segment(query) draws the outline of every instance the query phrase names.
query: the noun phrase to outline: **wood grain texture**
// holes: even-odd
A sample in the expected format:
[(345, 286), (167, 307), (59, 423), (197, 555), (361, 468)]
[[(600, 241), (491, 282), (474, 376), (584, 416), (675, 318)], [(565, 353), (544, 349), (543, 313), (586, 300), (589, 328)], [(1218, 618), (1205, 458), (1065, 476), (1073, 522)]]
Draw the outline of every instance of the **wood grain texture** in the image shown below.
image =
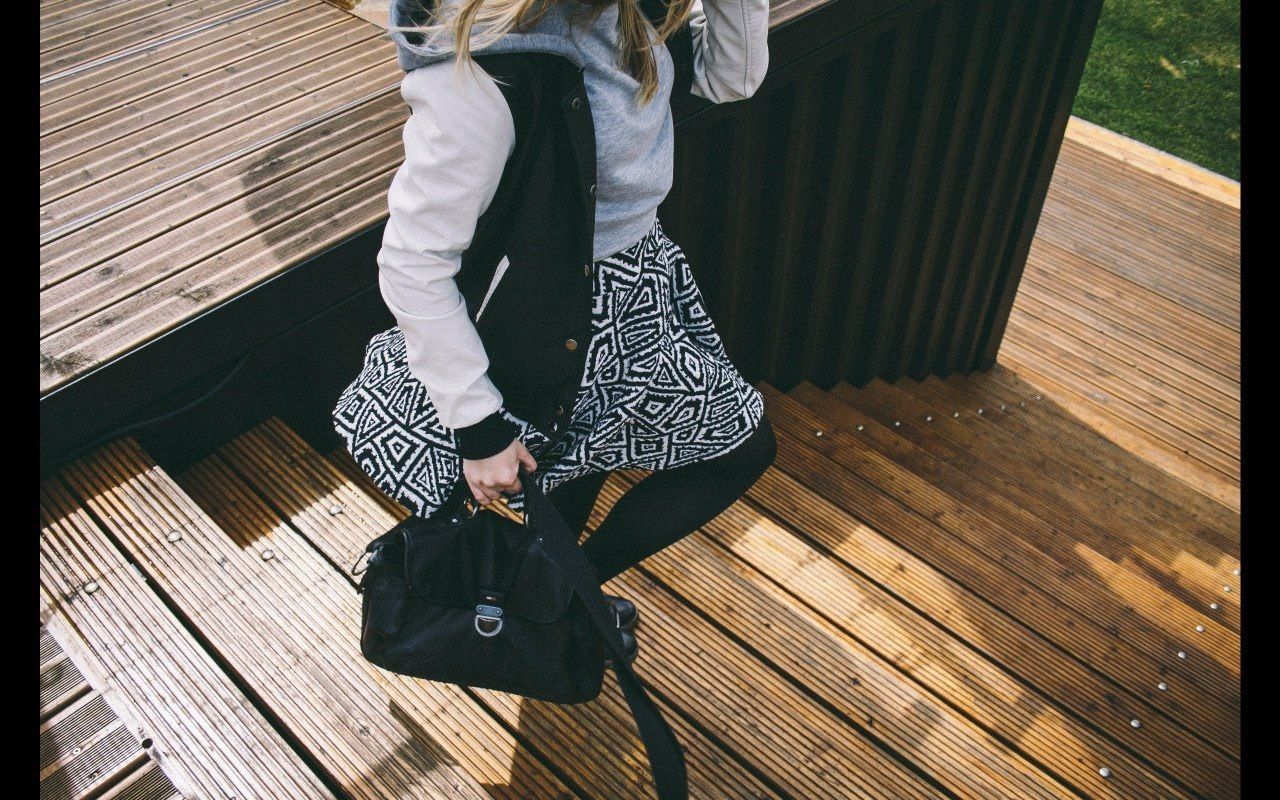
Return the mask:
[(137, 736), (112, 709), (102, 694), (87, 683), (80, 670), (58, 644), (46, 626), (40, 625), (40, 667), (41, 701), (39, 733), (39, 771), (40, 797), (44, 800), (65, 800), (109, 796), (134, 800), (159, 800), (175, 797), (177, 790), (146, 752), (154, 743), (152, 739)]
[[(167, 607), (164, 600), (139, 575), (106, 526), (92, 516), (61, 482), (50, 480), (41, 489), (41, 618), (60, 642), (93, 677), (93, 682), (133, 735), (153, 741), (150, 753), (182, 792), (191, 798), (284, 796), (302, 798), (333, 797), (199, 641)], [(138, 530), (163, 542), (171, 527)]]
[[(326, 779), (345, 797), (491, 798), (434, 740), (397, 718), (398, 708), (386, 698), (370, 669), (359, 667), (357, 642), (340, 622), (345, 616), (334, 606), (345, 600), (353, 607), (358, 599), (332, 566), (321, 561), (292, 530), (280, 527), (249, 540), (220, 528), (164, 472), (155, 467), (131, 440), (120, 440), (61, 471), (60, 476), (138, 564), (145, 577), (200, 630), (209, 650), (228, 666), (276, 723), (288, 729), (295, 745), (324, 770)], [(244, 796), (278, 796), (269, 791)], [(177, 541), (162, 531), (178, 531)]]
[(1234, 510), (1239, 510), (1240, 435), (1240, 206), (1201, 181), (1178, 180), (1151, 159), (1118, 157), (1121, 141), (1091, 130), (1087, 136), (1067, 139), (997, 360), (1005, 371), (992, 374), (1029, 385), (1126, 451)]

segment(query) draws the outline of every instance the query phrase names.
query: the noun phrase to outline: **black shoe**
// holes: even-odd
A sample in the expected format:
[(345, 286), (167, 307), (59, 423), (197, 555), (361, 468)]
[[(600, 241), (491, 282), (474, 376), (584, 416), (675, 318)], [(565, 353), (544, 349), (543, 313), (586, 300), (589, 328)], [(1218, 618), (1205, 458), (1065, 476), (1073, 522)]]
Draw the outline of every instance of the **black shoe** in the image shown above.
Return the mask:
[[(638, 642), (634, 634), (626, 630), (621, 630), (620, 632), (626, 656), (626, 662), (629, 664), (634, 661), (638, 653)], [(613, 668), (613, 658), (608, 656), (605, 660), (605, 668)]]
[(632, 631), (638, 622), (639, 614), (638, 609), (633, 602), (621, 597), (605, 594), (605, 598), (609, 603), (615, 618), (617, 627), (625, 631)]

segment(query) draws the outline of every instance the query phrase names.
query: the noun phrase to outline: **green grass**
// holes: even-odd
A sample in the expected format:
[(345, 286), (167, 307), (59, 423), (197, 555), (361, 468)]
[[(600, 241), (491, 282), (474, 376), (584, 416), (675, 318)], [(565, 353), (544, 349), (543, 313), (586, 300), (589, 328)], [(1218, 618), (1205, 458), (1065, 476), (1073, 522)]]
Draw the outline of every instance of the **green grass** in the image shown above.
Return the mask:
[(1106, 0), (1073, 112), (1078, 116), (1238, 180), (1240, 167), (1240, 0)]

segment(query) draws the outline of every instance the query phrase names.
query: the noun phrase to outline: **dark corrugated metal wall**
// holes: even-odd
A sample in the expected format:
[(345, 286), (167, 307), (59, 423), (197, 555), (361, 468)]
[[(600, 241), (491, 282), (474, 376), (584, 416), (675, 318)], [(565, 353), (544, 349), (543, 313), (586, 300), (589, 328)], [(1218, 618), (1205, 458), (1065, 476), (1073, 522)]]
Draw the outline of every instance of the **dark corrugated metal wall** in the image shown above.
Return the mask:
[(666, 229), (687, 253), (729, 352), (747, 377), (787, 388), (806, 378), (826, 387), (840, 378), (859, 385), (871, 379), (971, 371), (991, 364), (1027, 254), (1100, 8), (1100, 0), (1001, 2), (907, 2), (827, 46), (825, 54), (771, 77), (753, 99), (680, 122), (675, 187), (660, 212)]

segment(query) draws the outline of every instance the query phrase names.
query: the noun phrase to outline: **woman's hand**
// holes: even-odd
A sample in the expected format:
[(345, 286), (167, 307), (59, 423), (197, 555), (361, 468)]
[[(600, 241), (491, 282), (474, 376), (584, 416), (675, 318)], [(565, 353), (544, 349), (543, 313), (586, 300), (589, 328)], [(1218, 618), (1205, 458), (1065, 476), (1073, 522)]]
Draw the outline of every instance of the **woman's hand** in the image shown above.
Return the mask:
[(505, 492), (515, 493), (522, 489), (518, 469), (522, 463), (529, 472), (537, 471), (537, 462), (519, 439), (515, 439), (506, 449), (495, 455), (485, 459), (471, 460), (463, 459), (463, 473), (476, 500), (484, 506), (497, 499)]

